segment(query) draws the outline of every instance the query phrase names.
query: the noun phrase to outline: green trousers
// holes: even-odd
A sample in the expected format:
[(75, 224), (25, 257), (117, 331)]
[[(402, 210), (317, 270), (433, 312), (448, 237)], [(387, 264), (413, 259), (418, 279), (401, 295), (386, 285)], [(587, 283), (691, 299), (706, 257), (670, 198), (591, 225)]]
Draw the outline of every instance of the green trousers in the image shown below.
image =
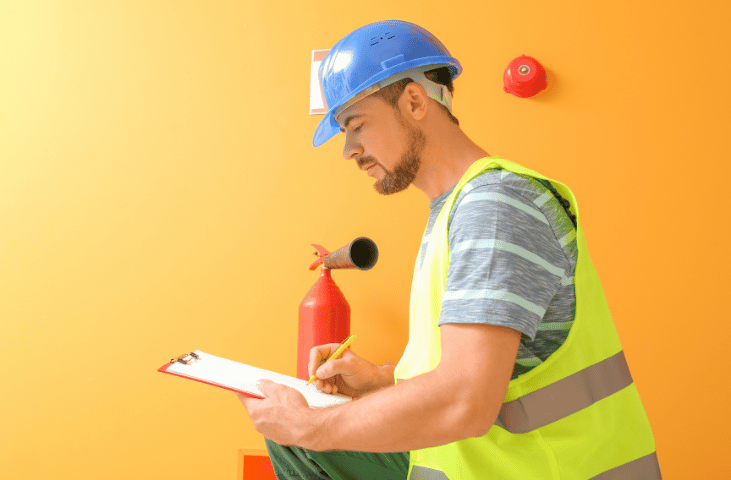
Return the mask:
[(320, 452), (308, 450), (297, 447), (285, 447), (266, 439), (266, 445), (276, 476), (278, 480), (406, 480), (409, 466), (409, 452), (383, 453), (377, 453), (346, 451), (334, 451)]

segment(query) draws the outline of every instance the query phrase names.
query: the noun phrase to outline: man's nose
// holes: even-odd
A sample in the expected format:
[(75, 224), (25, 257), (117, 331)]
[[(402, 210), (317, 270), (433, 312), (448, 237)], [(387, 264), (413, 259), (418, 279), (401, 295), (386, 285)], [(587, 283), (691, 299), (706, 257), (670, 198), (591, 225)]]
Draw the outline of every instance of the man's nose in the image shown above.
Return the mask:
[(350, 136), (346, 135), (345, 145), (343, 151), (343, 158), (347, 160), (351, 159), (355, 156), (361, 155), (363, 153), (363, 149), (359, 143), (354, 141)]

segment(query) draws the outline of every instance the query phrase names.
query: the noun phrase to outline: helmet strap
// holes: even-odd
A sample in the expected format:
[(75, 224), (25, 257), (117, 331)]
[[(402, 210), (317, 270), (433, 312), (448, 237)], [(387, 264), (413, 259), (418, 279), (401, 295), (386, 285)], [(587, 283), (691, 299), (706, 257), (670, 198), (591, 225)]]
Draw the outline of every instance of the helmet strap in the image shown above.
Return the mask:
[(451, 114), (452, 111), (452, 96), (446, 85), (443, 85), (428, 79), (421, 71), (412, 71), (408, 77), (423, 86), (428, 96), (446, 107)]
[(427, 65), (400, 72), (385, 79), (365, 89), (357, 94), (338, 108), (335, 113), (334, 117), (336, 121), (339, 116), (344, 110), (366, 97), (385, 87), (405, 78), (410, 78), (421, 85), (425, 89), (427, 96), (433, 99), (447, 108), (450, 113), (452, 112), (452, 96), (447, 86), (430, 80), (424, 75), (424, 71), (428, 71), (443, 66), (447, 66), (447, 64), (442, 65)]

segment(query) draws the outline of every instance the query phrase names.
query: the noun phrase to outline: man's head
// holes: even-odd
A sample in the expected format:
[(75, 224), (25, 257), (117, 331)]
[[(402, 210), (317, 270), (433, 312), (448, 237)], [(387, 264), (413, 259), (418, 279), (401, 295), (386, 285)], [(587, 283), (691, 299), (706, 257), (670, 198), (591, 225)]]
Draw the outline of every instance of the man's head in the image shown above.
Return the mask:
[[(406, 189), (415, 179), (422, 163), (422, 154), (427, 143), (427, 135), (423, 129), (432, 130), (441, 123), (448, 122), (458, 125), (458, 121), (445, 106), (429, 97), (424, 87), (407, 77), (383, 88), (357, 102), (340, 113), (337, 117), (341, 132), (345, 133), (344, 158), (355, 160), (359, 168), (368, 170), (368, 175), (378, 179), (373, 188), (380, 194), (389, 195)], [(451, 95), (454, 89), (448, 69), (443, 68), (423, 73), (428, 79), (445, 86)]]
[[(428, 96), (442, 104), (447, 110), (451, 111), (451, 96), (448, 88), (442, 86), (457, 77), (461, 71), (461, 65), (435, 36), (417, 25), (405, 21), (389, 20), (374, 23), (358, 28), (337, 42), (321, 62), (318, 74), (328, 111), (313, 135), (313, 146), (319, 146), (337, 133), (341, 129), (336, 117), (350, 106), (402, 79), (409, 78), (423, 86)], [(441, 79), (441, 85), (426, 78), (424, 72), (439, 69), (435, 76)]]

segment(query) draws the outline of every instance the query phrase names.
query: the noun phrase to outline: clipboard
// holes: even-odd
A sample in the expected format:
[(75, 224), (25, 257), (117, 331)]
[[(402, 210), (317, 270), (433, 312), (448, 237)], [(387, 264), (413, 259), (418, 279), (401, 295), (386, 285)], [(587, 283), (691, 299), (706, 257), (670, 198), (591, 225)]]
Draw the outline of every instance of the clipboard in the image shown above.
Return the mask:
[(319, 391), (312, 385), (307, 386), (307, 381), (208, 354), (199, 350), (196, 350), (172, 359), (158, 369), (158, 372), (169, 374), (243, 394), (253, 398), (265, 399), (264, 394), (257, 389), (256, 382), (260, 379), (265, 379), (294, 388), (304, 396), (311, 408), (326, 408), (342, 404), (351, 401), (351, 397), (340, 393), (332, 395)]

